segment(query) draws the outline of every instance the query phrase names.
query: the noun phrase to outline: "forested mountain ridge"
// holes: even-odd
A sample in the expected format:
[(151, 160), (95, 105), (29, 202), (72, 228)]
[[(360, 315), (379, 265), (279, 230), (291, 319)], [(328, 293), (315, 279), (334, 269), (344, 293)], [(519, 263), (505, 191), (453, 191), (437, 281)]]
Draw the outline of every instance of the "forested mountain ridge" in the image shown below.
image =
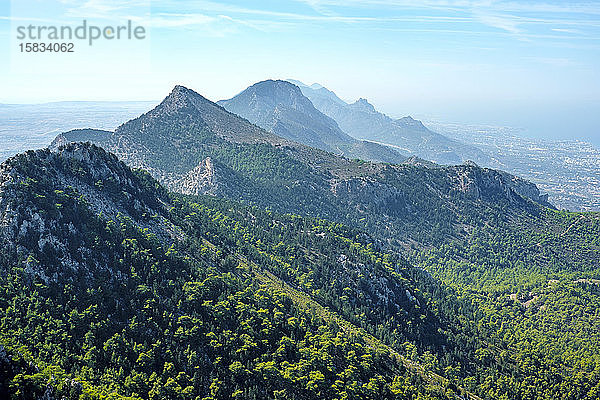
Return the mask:
[[(561, 212), (552, 209), (535, 185), (509, 174), (473, 165), (435, 166), (413, 159), (398, 165), (351, 160), (289, 141), (260, 129), (189, 90), (176, 87), (174, 99), (166, 98), (164, 106), (120, 127), (103, 146), (124, 151), (117, 143), (135, 143), (123, 157), (130, 165), (143, 166), (172, 189), (188, 194), (212, 194), (218, 198), (210, 208), (230, 217), (216, 230), (222, 234), (241, 224), (227, 244), (260, 243), (244, 247), (249, 254), (270, 254), (276, 260), (284, 253), (290, 266), (271, 270), (306, 293), (403, 354), (412, 355), (422, 365), (449, 380), (444, 390), (460, 391), (459, 387), (486, 399), (595, 399), (600, 388), (599, 294), (597, 290), (600, 226), (597, 215)], [(278, 241), (256, 231), (272, 225), (273, 217), (257, 212), (240, 220), (223, 199), (235, 200), (279, 213), (292, 213), (342, 223), (368, 235), (373, 246), (393, 255), (400, 251), (409, 261), (399, 261), (399, 265), (416, 265), (403, 273), (418, 274), (410, 281), (420, 288), (419, 313), (408, 323), (390, 308), (361, 299), (361, 293), (387, 293), (384, 286), (367, 290), (356, 283), (379, 281), (360, 271), (341, 280), (348, 286), (337, 286), (321, 277), (338, 278), (337, 269), (319, 267), (306, 249), (320, 246), (309, 238), (324, 231), (296, 228), (287, 221)], [(73, 135), (78, 141), (86, 138), (79, 132), (62, 135), (56, 143)], [(328, 265), (359, 265), (342, 263), (339, 251)], [(192, 171), (173, 180), (167, 173), (180, 174), (182, 166)], [(351, 303), (343, 290), (347, 287), (351, 293), (359, 293)], [(224, 124), (213, 131), (208, 120)], [(311, 243), (299, 248), (296, 243)]]
[(290, 82), (278, 80), (267, 80), (252, 85), (231, 99), (218, 101), (218, 104), (268, 131), (291, 140), (313, 147), (351, 158), (359, 158), (364, 160), (394, 163), (400, 163), (407, 158), (397, 151), (389, 147), (374, 143), (355, 139), (342, 131), (334, 120), (326, 116), (316, 109), (308, 98), (304, 96), (299, 88)]
[[(44, 149), (10, 158), (0, 167), (1, 241), (0, 308), (0, 394), (17, 398), (163, 398), (246, 399), (389, 398), (454, 398), (453, 391), (445, 380), (424, 373), (367, 331), (382, 336), (378, 324), (396, 325), (397, 341), (419, 339), (418, 349), (436, 348), (436, 318), (403, 261), (378, 254), (366, 236), (335, 224), (292, 216), (282, 216), (209, 199), (171, 196), (143, 171), (131, 171), (113, 155), (88, 144), (73, 144), (52, 153)], [(304, 247), (295, 235), (317, 245)]]
[[(598, 276), (600, 221), (597, 214), (575, 214), (551, 210), (518, 194), (512, 176), (471, 166), (447, 168), (405, 167), (412, 184), (426, 181), (432, 193), (440, 194), (446, 207), (461, 207), (464, 222), (473, 224), (460, 236), (443, 237), (443, 230), (435, 231), (436, 245), (412, 245), (400, 256), (385, 234), (371, 235), (335, 222), (278, 213), (213, 197), (171, 195), (144, 171), (131, 171), (114, 156), (89, 144), (78, 143), (50, 151), (29, 152), (8, 160), (0, 169), (0, 232), (3, 270), (0, 297), (2, 344), (0, 351), (1, 389), (17, 398), (43, 396), (96, 398), (109, 395), (148, 398), (307, 398), (455, 398), (456, 394), (493, 399), (595, 399), (600, 388), (599, 322), (600, 293), (594, 283)], [(363, 162), (365, 169), (377, 169), (380, 179), (398, 179), (396, 167)], [(437, 203), (428, 197), (432, 213), (422, 219), (431, 230)], [(461, 191), (448, 194), (448, 182)], [(477, 212), (489, 219), (477, 224)], [(401, 187), (412, 196), (409, 182)]]
[(471, 165), (431, 168), (411, 163), (396, 165), (352, 160), (290, 141), (263, 130), (188, 89), (178, 86), (159, 106), (138, 118), (124, 124), (106, 138), (105, 132), (73, 131), (58, 135), (51, 148), (73, 141), (91, 141), (114, 153), (130, 166), (144, 168), (171, 190), (188, 194), (210, 194), (271, 208), (276, 211), (326, 218), (365, 229), (384, 238), (409, 242), (430, 243), (434, 238), (461, 236), (474, 224), (482, 225), (498, 214), (498, 207), (505, 207), (509, 212), (519, 213), (524, 210), (535, 213), (539, 205), (549, 205), (533, 184), (508, 174)]

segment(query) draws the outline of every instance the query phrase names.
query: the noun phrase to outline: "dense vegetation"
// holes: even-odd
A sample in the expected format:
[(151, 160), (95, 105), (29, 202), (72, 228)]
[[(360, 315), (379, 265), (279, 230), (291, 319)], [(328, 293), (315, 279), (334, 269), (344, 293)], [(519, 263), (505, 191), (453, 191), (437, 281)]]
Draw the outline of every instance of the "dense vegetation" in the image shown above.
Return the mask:
[[(84, 145), (69, 146), (56, 155), (45, 151), (31, 152), (8, 161), (0, 171), (0, 191), (2, 250), (0, 282), (0, 389), (15, 398), (35, 398), (45, 394), (73, 398), (132, 397), (151, 398), (445, 398), (460, 394), (493, 399), (596, 399), (600, 389), (599, 285), (600, 222), (598, 214), (575, 214), (548, 209), (495, 182), (503, 178), (497, 173), (466, 166), (444, 169), (386, 166), (343, 160), (335, 167), (374, 169), (378, 179), (348, 178), (333, 196), (327, 181), (347, 171), (307, 169), (301, 150), (258, 143), (219, 143), (198, 149), (232, 174), (222, 195), (245, 201), (246, 205), (222, 199), (169, 194), (144, 172), (133, 172), (101, 149)], [(455, 190), (456, 185), (468, 186), (468, 190)], [(299, 213), (325, 218), (300, 217)], [(269, 201), (272, 211), (262, 208)]]
[[(133, 173), (104, 151), (80, 144), (58, 155), (43, 151), (25, 154), (9, 161), (2, 185), (2, 205), (8, 210), (3, 227), (2, 273), (0, 277), (0, 354), (1, 390), (14, 398), (62, 397), (73, 398), (203, 398), (207, 399), (252, 398), (443, 398), (454, 389), (445, 381), (420, 372), (419, 367), (335, 312), (351, 315), (351, 304), (359, 301), (374, 306), (376, 295), (363, 299), (353, 286), (352, 275), (342, 277), (340, 288), (317, 270), (292, 271), (306, 266), (291, 259), (295, 250), (273, 245), (273, 239), (291, 230), (282, 228), (270, 237), (266, 221), (275, 218), (263, 210), (253, 224), (262, 227), (266, 245), (261, 248), (258, 230), (232, 229), (238, 223), (210, 205), (216, 201), (192, 202), (183, 198), (171, 198), (145, 173)], [(327, 243), (305, 255), (316, 259), (311, 264), (329, 268), (339, 265), (337, 250), (349, 254), (346, 267), (362, 259), (362, 272), (375, 276), (384, 267), (391, 278), (395, 264), (369, 249), (368, 244), (354, 243), (347, 228), (292, 216), (283, 217), (289, 228), (304, 230), (314, 224), (315, 233), (325, 233), (337, 247), (329, 249)], [(396, 277), (401, 304), (390, 304), (392, 314), (406, 309), (406, 319), (418, 321), (427, 316), (407, 300), (406, 289), (413, 288), (407, 278)], [(338, 289), (348, 297), (330, 309), (324, 307)], [(259, 210), (230, 209), (242, 221)], [(94, 211), (91, 201), (116, 206)], [(356, 316), (358, 322), (382, 316)], [(168, 240), (167, 231), (184, 240)], [(321, 235), (307, 233), (317, 243)]]
[(481, 314), (477, 324), (478, 335), (485, 340), (476, 353), (478, 363), (476, 373), (461, 380), (464, 386), (488, 398), (579, 399), (596, 399), (600, 393), (600, 271), (598, 267), (600, 259), (600, 215), (593, 213), (581, 214), (547, 209), (536, 218), (513, 218), (510, 223), (476, 229), (465, 239), (437, 247), (414, 252), (412, 259), (417, 265), (430, 271), (442, 281), (472, 300)]

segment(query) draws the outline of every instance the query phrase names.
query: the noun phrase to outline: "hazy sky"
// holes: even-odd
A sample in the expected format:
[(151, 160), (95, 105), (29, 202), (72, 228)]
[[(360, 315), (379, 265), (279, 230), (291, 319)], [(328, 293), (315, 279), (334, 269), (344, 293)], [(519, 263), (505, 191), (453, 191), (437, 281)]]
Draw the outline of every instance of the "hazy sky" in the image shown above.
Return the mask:
[[(522, 127), (537, 136), (586, 139), (600, 142), (600, 2), (541, 1), (391, 0), (224, 1), (67, 0), (0, 0), (0, 51), (5, 61), (0, 68), (0, 103), (66, 100), (157, 100), (165, 96), (176, 83), (184, 84), (213, 100), (230, 97), (255, 81), (271, 78), (295, 78), (307, 83), (320, 82), (348, 101), (364, 96), (378, 108), (393, 116), (410, 115), (450, 122), (501, 124)], [(91, 47), (77, 41), (75, 54), (23, 54), (18, 51), (17, 26), (25, 24), (77, 26), (84, 19), (102, 26), (124, 24), (129, 19), (147, 29), (149, 35), (144, 41), (99, 42)]]

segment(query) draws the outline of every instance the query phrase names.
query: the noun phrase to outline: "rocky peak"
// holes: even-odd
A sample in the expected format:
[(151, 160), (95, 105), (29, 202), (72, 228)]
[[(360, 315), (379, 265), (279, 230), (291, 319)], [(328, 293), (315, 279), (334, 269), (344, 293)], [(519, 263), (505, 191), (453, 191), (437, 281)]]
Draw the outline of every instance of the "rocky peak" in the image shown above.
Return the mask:
[(281, 137), (324, 150), (337, 153), (343, 152), (339, 146), (348, 146), (356, 140), (342, 131), (333, 120), (316, 109), (312, 103), (302, 92), (299, 87), (287, 81), (275, 80), (268, 80), (254, 84), (233, 98), (218, 103), (231, 112), (243, 117), (260, 127)]
[(318, 109), (320, 108), (314, 102), (320, 100), (326, 100), (334, 102), (334, 103), (347, 106), (348, 104), (339, 98), (334, 92), (330, 90), (318, 83), (314, 83), (309, 86), (298, 80), (288, 79), (288, 82), (292, 83), (300, 88), (303, 94), (310, 99), (314, 106)]
[(409, 165), (428, 168), (442, 168), (442, 166), (434, 163), (430, 161), (428, 161), (413, 155), (405, 160), (402, 164), (405, 165)]
[(72, 142), (92, 142), (98, 144), (103, 144), (110, 138), (113, 132), (104, 130), (86, 129), (75, 129), (70, 131), (61, 133), (55, 138), (49, 146), (50, 150), (55, 150)]
[[(72, 272), (85, 274), (89, 266), (85, 255), (90, 253), (90, 239), (85, 230), (100, 220), (129, 221), (153, 234), (167, 245), (181, 237), (181, 230), (165, 218), (168, 197), (165, 191), (144, 172), (134, 172), (113, 155), (100, 148), (88, 143), (72, 143), (52, 151), (47, 149), (27, 152), (9, 159), (0, 166), (0, 245), (15, 259), (27, 259), (31, 256), (33, 261), (27, 268), (47, 281), (57, 274)], [(41, 264), (34, 260), (46, 260), (45, 268), (40, 269)]]
[(160, 208), (160, 202), (150, 202), (146, 204), (146, 198), (165, 197), (165, 193), (156, 189), (155, 182), (148, 186), (141, 180), (150, 178), (137, 175), (114, 155), (92, 144), (78, 142), (59, 147), (53, 151), (46, 149), (23, 153), (9, 159), (0, 166), (0, 195), (3, 201), (11, 201), (11, 195), (20, 188), (19, 184), (25, 183), (25, 188), (34, 185), (39, 192), (68, 187), (80, 193), (89, 195), (89, 200), (93, 198), (99, 201), (89, 202), (98, 207), (98, 211), (108, 212), (114, 214), (129, 209), (133, 215), (143, 209)]
[(359, 98), (355, 103), (351, 104), (352, 107), (360, 111), (371, 113), (375, 113), (376, 111), (373, 105), (368, 102), (367, 99), (363, 98)]
[(527, 200), (552, 208), (554, 207), (548, 203), (548, 195), (541, 195), (537, 186), (533, 183), (505, 172), (493, 170), (485, 168), (480, 168), (475, 165), (460, 165), (462, 166), (451, 167), (451, 181), (454, 181), (453, 189), (464, 193), (478, 200), (484, 199), (488, 201), (494, 201), (505, 200), (512, 204), (521, 203)]
[(423, 125), (421, 121), (415, 119), (410, 116), (407, 116), (394, 121), (398, 124), (404, 127), (408, 127), (413, 129), (422, 130), (426, 130), (427, 128)]
[(302, 93), (299, 87), (289, 82), (280, 80), (266, 80), (257, 83), (251, 86), (235, 97), (241, 101), (248, 101), (248, 103), (255, 103), (255, 107), (260, 107), (260, 104), (264, 104), (267, 107), (275, 107), (280, 106), (289, 107), (304, 112), (308, 111), (313, 112), (314, 107), (310, 101)]
[(150, 116), (156, 116), (164, 114), (168, 115), (186, 108), (198, 108), (199, 104), (208, 103), (211, 102), (196, 92), (181, 85), (176, 85), (167, 97), (156, 107), (146, 114)]

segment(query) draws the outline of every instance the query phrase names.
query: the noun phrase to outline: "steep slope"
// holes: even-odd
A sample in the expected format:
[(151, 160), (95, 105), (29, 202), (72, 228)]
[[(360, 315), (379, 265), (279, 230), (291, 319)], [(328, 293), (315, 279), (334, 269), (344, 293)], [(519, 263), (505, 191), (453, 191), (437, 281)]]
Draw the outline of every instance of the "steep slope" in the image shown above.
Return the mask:
[(360, 158), (366, 160), (396, 163), (402, 162), (406, 158), (390, 148), (375, 143), (357, 140), (343, 132), (334, 120), (326, 116), (316, 109), (308, 98), (304, 96), (298, 87), (286, 81), (267, 80), (254, 84), (229, 100), (220, 100), (218, 104), (268, 131), (283, 137), (306, 145), (352, 158)]
[(335, 93), (319, 85), (308, 86), (299, 81), (291, 80), (289, 81), (299, 86), (305, 96), (309, 98), (316, 108), (324, 114), (334, 119), (342, 130), (355, 138), (387, 144), (400, 151), (442, 164), (460, 164), (465, 161), (470, 160), (484, 164), (489, 161), (489, 157), (477, 148), (451, 139), (427, 129), (421, 122), (409, 117), (398, 119), (393, 119), (377, 111), (367, 100), (362, 98), (353, 103), (349, 104), (340, 99)]
[[(2, 395), (24, 398), (194, 398), (295, 399), (339, 398), (351, 395), (366, 399), (407, 397), (445, 398), (443, 387), (430, 375), (420, 372), (397, 352), (359, 327), (362, 321), (372, 328), (394, 322), (400, 340), (416, 336), (435, 347), (436, 321), (405, 268), (353, 239), (352, 232), (337, 225), (251, 210), (232, 203), (223, 205), (189, 201), (181, 197), (171, 197), (148, 174), (132, 171), (103, 149), (87, 144), (73, 144), (53, 153), (45, 150), (18, 155), (0, 166), (0, 387)], [(304, 236), (304, 242), (313, 244), (302, 257), (302, 241), (294, 240), (296, 235)], [(353, 315), (354, 309), (365, 309), (366, 315)], [(296, 250), (284, 250), (285, 246), (296, 246)], [(340, 251), (346, 257), (339, 263)], [(293, 258), (305, 257), (299, 264)]]
[[(388, 240), (410, 243), (414, 241), (429, 243), (440, 238), (459, 237), (474, 226), (482, 225), (496, 218), (499, 208), (506, 208), (507, 214), (524, 212), (536, 214), (547, 202), (534, 185), (510, 175), (472, 165), (438, 168), (430, 168), (420, 165), (389, 165), (347, 159), (285, 139), (263, 130), (188, 89), (176, 87), (170, 95), (155, 109), (121, 126), (106, 139), (96, 140), (98, 134), (89, 134), (89, 140), (113, 152), (131, 166), (144, 168), (171, 190), (189, 194), (205, 193), (247, 202), (280, 211), (327, 218), (363, 228)], [(63, 143), (73, 140), (85, 140), (80, 130), (59, 135), (51, 147), (56, 149)]]
[[(432, 247), (421, 254), (420, 265), (437, 275), (455, 276), (454, 285), (468, 288), (459, 296), (391, 251), (382, 252), (370, 236), (337, 223), (269, 212), (218, 199), (170, 195), (143, 171), (132, 171), (103, 149), (87, 144), (70, 144), (54, 153), (45, 150), (23, 154), (8, 160), (0, 168), (0, 395), (21, 398), (187, 398), (304, 399), (351, 397), (370, 399), (423, 398), (476, 398), (461, 386), (486, 398), (544, 399), (551, 398), (595, 398), (600, 385), (599, 320), (590, 307), (600, 306), (600, 293), (591, 277), (574, 273), (597, 274), (599, 221), (597, 214), (572, 214), (546, 210), (537, 217), (544, 225), (524, 236), (531, 217), (474, 231), (466, 245)], [(466, 276), (478, 277), (486, 285), (502, 275), (490, 274), (490, 268), (505, 268), (511, 277), (533, 278), (522, 267), (524, 262), (537, 266), (530, 291), (508, 296), (498, 284), (482, 292)]]

